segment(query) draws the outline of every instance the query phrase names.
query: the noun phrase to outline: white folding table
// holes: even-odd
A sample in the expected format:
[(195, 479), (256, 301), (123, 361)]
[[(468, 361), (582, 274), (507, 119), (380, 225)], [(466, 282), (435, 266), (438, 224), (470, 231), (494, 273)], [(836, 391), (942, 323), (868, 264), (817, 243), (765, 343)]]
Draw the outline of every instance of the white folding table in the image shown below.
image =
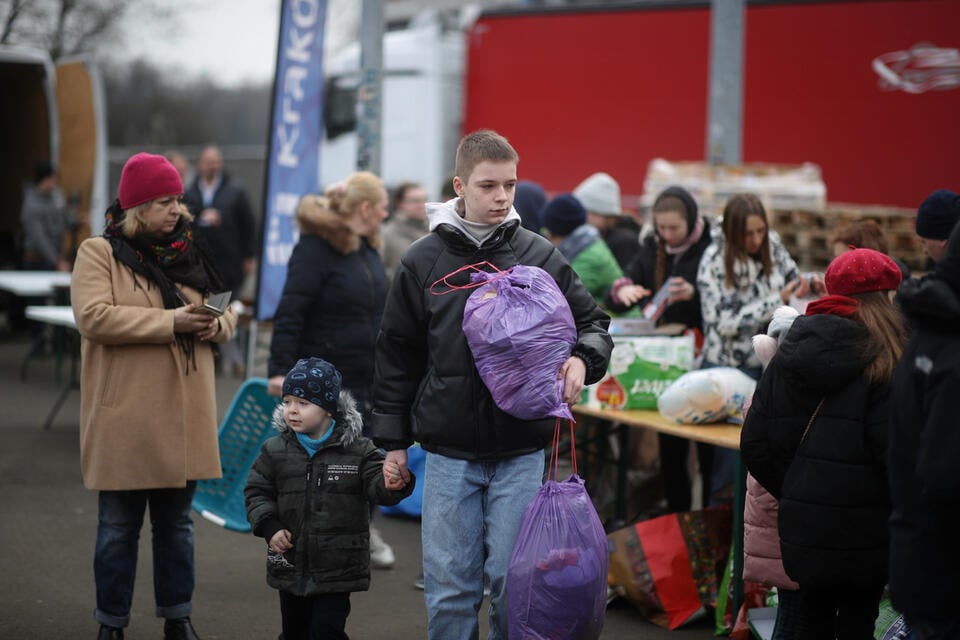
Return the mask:
[[(32, 305), (26, 307), (25, 314), (28, 319), (76, 331), (76, 324), (71, 305)], [(76, 346), (70, 345), (70, 374), (57, 399), (48, 414), (43, 425), (44, 429), (49, 429), (58, 412), (72, 389), (79, 387), (79, 379), (77, 370), (78, 360), (78, 350)]]

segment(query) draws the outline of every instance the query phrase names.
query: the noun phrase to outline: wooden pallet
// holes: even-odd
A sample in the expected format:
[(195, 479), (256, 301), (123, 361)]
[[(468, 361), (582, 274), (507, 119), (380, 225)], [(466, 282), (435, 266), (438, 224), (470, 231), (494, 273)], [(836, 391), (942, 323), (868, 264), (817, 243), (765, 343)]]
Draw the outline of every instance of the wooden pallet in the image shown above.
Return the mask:
[(869, 219), (875, 221), (884, 232), (889, 246), (890, 255), (902, 260), (912, 269), (922, 269), (926, 262), (926, 257), (915, 235), (915, 211), (910, 209), (882, 206), (829, 203), (823, 211), (794, 210), (770, 210), (770, 226), (778, 232), (785, 246), (803, 271), (822, 271), (833, 258), (832, 238), (838, 229), (851, 222)]

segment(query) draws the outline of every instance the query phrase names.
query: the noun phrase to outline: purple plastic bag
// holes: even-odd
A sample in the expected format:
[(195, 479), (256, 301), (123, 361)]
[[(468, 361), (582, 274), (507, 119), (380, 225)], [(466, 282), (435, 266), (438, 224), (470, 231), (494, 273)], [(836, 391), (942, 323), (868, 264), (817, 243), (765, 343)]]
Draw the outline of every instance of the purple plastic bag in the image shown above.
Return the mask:
[(509, 609), (509, 637), (530, 640), (596, 640), (600, 635), (605, 621), (608, 575), (607, 537), (594, 507), (579, 476), (575, 474), (563, 482), (548, 480), (540, 489), (525, 511), (507, 574), (507, 590)]
[(553, 417), (573, 419), (568, 405), (562, 401), (563, 381), (557, 379), (558, 371), (569, 357), (576, 342), (575, 324), (567, 301), (552, 277), (540, 267), (518, 265), (507, 271), (495, 273), (477, 272), (471, 275), (471, 282), (484, 282), (467, 298), (462, 327), (480, 375), (500, 410), (525, 421)]

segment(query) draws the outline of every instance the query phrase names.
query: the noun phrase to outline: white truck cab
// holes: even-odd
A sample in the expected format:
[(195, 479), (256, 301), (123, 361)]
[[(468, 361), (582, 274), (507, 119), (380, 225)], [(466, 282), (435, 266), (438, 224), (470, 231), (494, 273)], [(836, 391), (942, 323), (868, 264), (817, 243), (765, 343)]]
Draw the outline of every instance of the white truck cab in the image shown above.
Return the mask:
[[(452, 174), (456, 149), (461, 133), (465, 44), (463, 31), (444, 30), (438, 20), (427, 18), (421, 21), (414, 20), (406, 30), (385, 32), (383, 43), (383, 71), (381, 119), (381, 176), (389, 188), (407, 180), (422, 183), (431, 199), (438, 199), (442, 184)], [(356, 169), (358, 141), (356, 132), (357, 114), (357, 89), (360, 82), (360, 45), (356, 41), (327, 62), (324, 92), (324, 134), (320, 155), (320, 178), (323, 185), (343, 179)]]

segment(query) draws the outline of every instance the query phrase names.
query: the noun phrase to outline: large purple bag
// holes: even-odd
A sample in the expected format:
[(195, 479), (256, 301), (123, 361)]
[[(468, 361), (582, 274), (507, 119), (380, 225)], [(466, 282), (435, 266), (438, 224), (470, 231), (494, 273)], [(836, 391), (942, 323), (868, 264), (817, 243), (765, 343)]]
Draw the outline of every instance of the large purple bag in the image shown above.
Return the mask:
[[(605, 621), (608, 575), (607, 537), (591, 500), (574, 465), (574, 474), (561, 483), (551, 478), (542, 486), (525, 511), (508, 570), (506, 587), (509, 607), (509, 637), (527, 640), (596, 640), (600, 635)], [(556, 451), (559, 438), (555, 438), (552, 476), (556, 475)]]
[(492, 273), (479, 271), (471, 275), (471, 283), (481, 283), (466, 300), (462, 327), (480, 375), (500, 410), (523, 420), (532, 420), (550, 417), (573, 418), (569, 408), (562, 400), (563, 380), (556, 379), (560, 368), (569, 357), (576, 342), (575, 324), (567, 301), (552, 277), (540, 267), (518, 265), (507, 271)]

